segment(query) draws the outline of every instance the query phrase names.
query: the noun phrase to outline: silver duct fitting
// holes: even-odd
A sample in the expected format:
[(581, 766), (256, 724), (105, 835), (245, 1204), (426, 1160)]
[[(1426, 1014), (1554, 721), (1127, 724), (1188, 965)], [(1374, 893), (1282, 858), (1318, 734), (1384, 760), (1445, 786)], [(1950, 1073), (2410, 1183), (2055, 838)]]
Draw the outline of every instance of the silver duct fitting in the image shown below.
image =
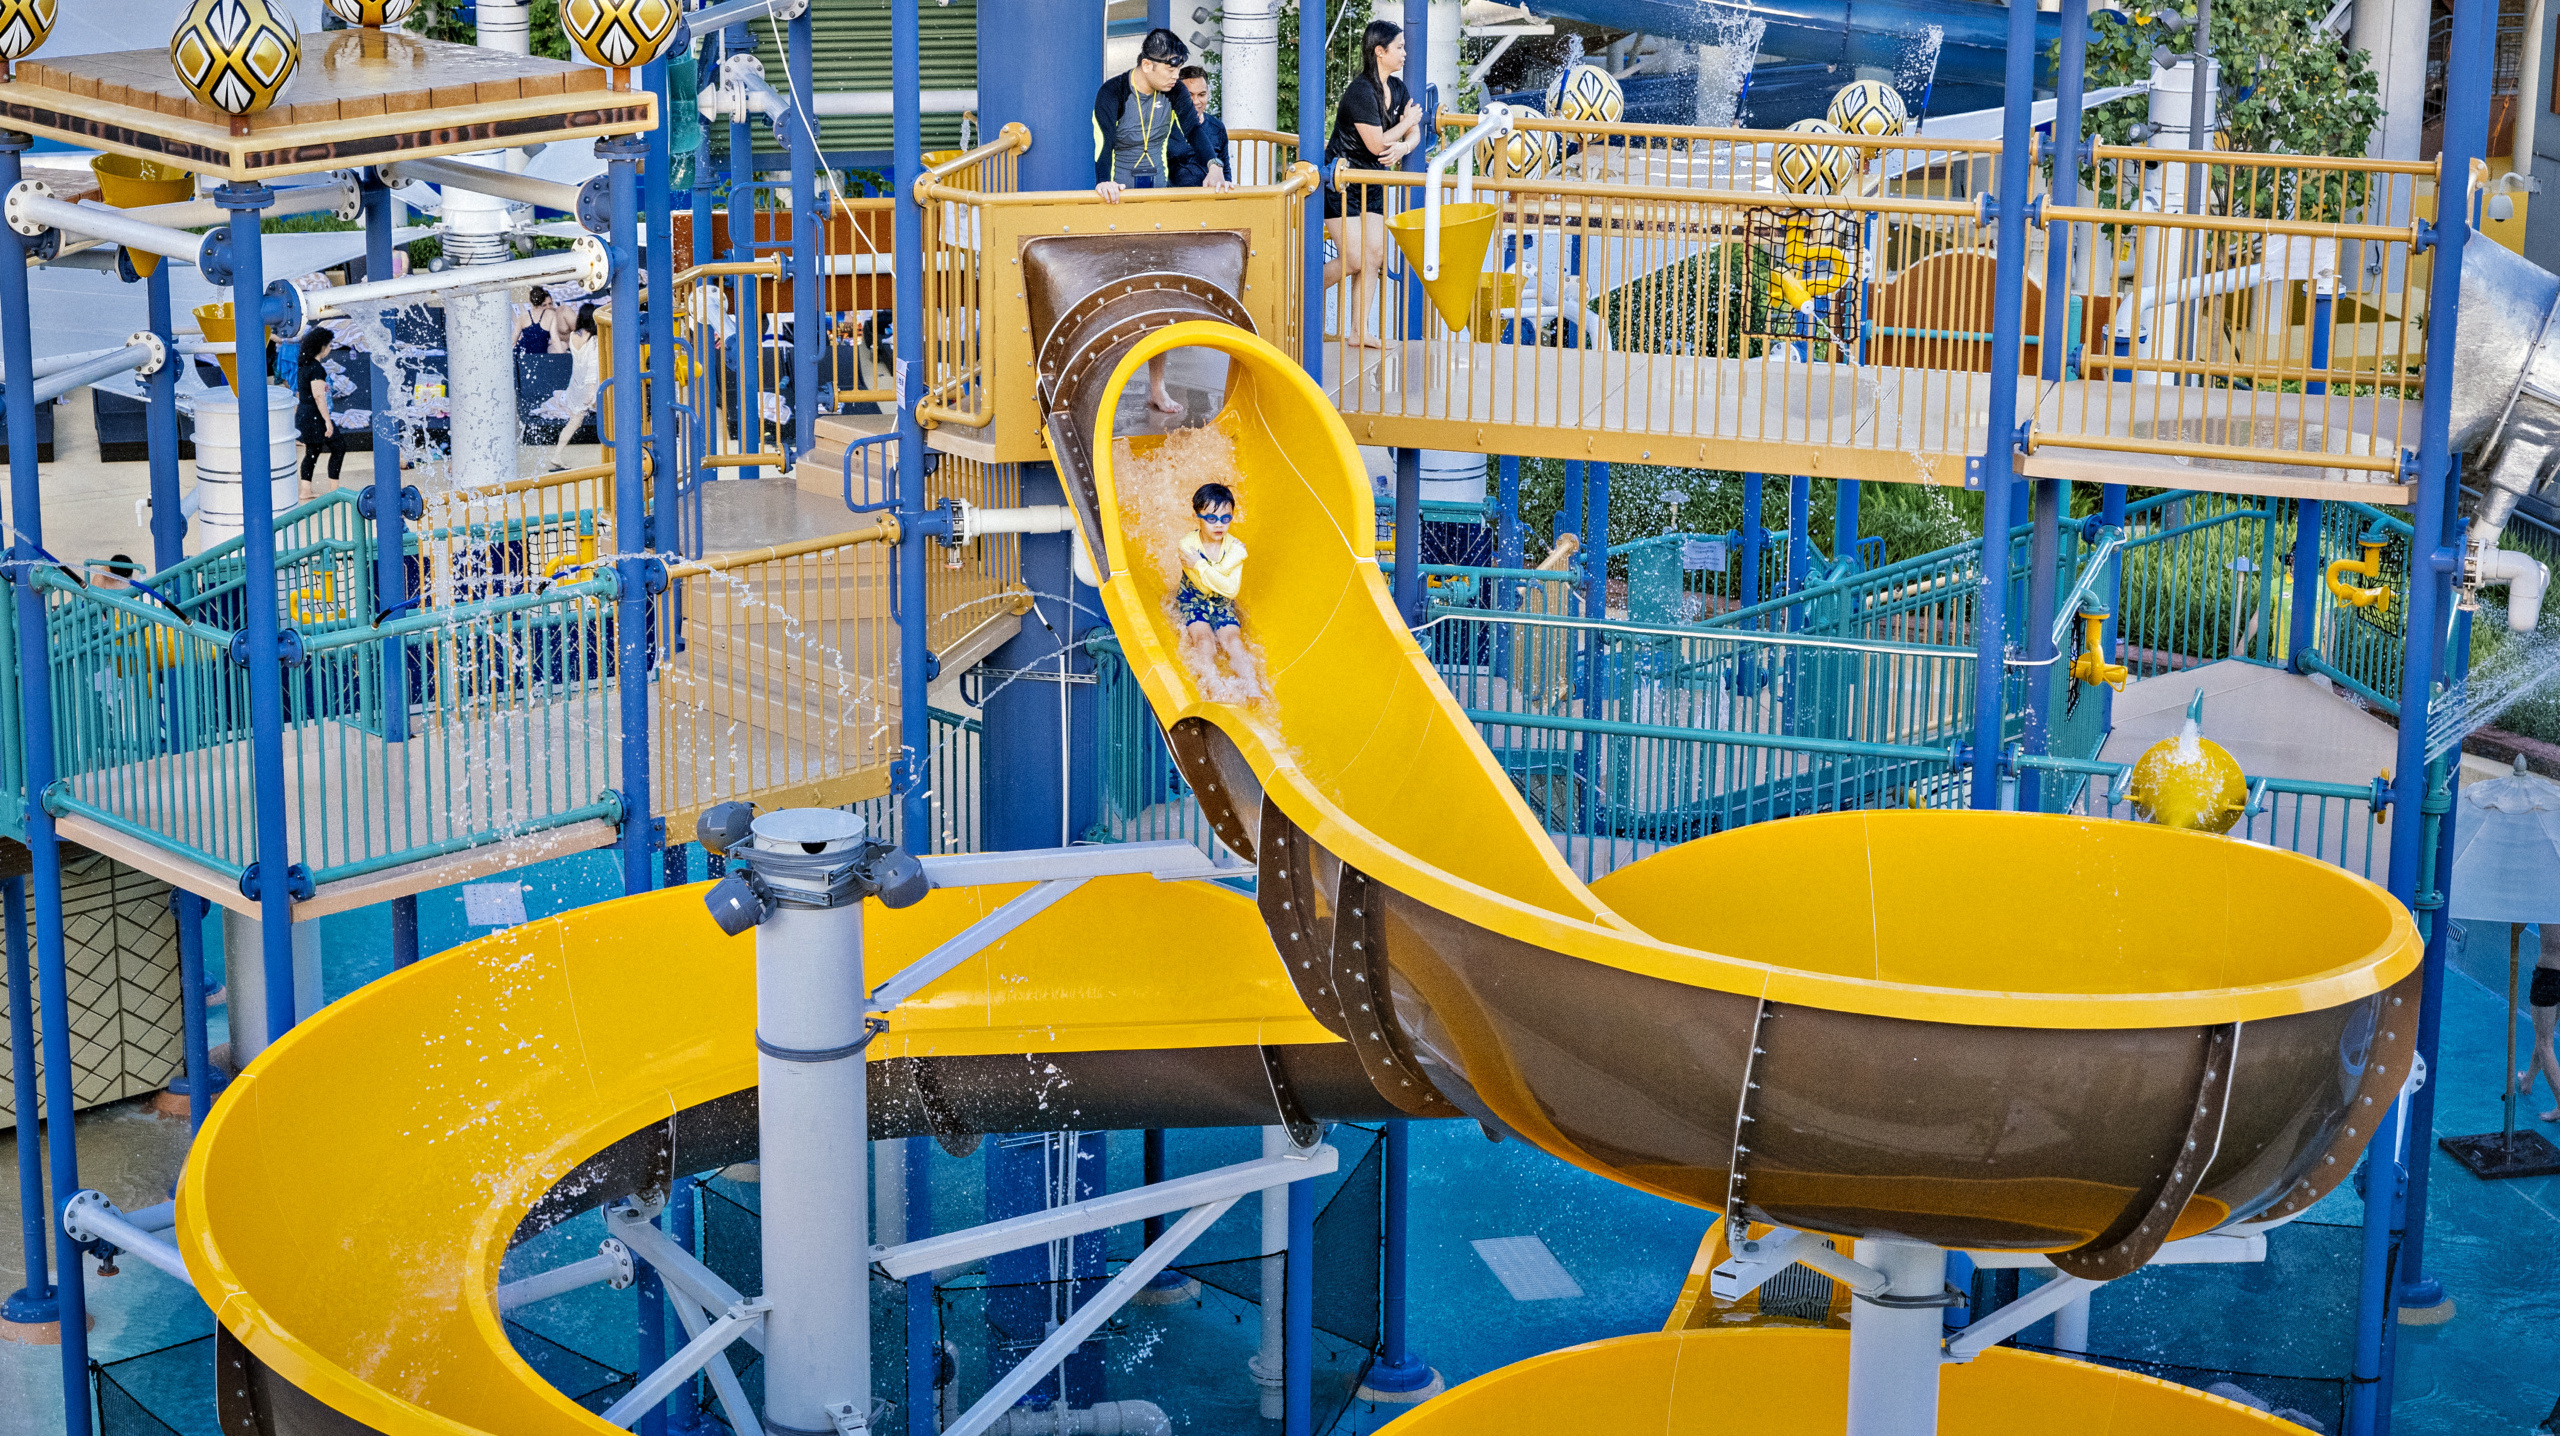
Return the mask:
[(2546, 491), (2560, 467), (2560, 307), (2560, 279), (2500, 245), (2476, 238), (2465, 246), (2460, 293), (2461, 341), (2455, 362), (2450, 441), (2481, 491), (2466, 532), (2461, 579), (2465, 604), (2476, 603), (2478, 589), (2504, 584), (2509, 590), (2507, 618), (2510, 629), (2526, 633), (2534, 629), (2549, 581), (2548, 568), (2527, 556), (2500, 550), (2499, 540), (2519, 501)]

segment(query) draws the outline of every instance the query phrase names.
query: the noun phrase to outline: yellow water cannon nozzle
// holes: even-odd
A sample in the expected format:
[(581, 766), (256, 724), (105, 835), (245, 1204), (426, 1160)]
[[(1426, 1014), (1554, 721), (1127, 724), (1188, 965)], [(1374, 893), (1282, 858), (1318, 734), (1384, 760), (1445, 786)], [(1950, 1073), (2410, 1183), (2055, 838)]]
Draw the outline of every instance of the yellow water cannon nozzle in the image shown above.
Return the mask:
[(2094, 685), (2102, 684), (2121, 690), (2131, 678), (2128, 666), (2106, 660), (2103, 629), (2109, 614), (2103, 607), (2084, 608), (2079, 616), (2084, 632), (2083, 650), (2070, 664), (2069, 675), (2076, 680)]
[(2331, 562), (2326, 571), (2327, 587), (2333, 596), (2355, 608), (2373, 608), (2380, 612), (2387, 612), (2395, 591), (2387, 586), (2365, 588), (2347, 583), (2341, 575), (2350, 573), (2379, 578), (2382, 566), (2382, 555), (2389, 542), (2385, 539), (2367, 537), (2359, 541), (2364, 556), (2357, 560), (2341, 559)]

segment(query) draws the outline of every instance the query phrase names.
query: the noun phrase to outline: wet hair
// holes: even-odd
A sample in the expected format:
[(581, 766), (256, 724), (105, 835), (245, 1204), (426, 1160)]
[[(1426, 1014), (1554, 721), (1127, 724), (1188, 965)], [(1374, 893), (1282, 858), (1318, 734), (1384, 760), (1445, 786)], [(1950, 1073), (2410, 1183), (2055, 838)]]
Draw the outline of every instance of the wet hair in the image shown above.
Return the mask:
[(1196, 514), (1204, 513), (1219, 504), (1224, 504), (1232, 510), (1236, 505), (1235, 495), (1230, 487), (1224, 484), (1212, 482), (1200, 486), (1192, 496), (1192, 511)]
[(1155, 28), (1146, 33), (1140, 48), (1140, 60), (1183, 65), (1189, 58), (1189, 48), (1171, 29)]
[(593, 303), (582, 303), (577, 313), (574, 326), (575, 331), (592, 335), (598, 333), (595, 319), (596, 307)]
[(1362, 75), (1369, 79), (1378, 90), (1382, 104), (1388, 92), (1386, 75), (1380, 70), (1376, 52), (1395, 43), (1402, 33), (1400, 26), (1384, 20), (1373, 20), (1363, 32), (1360, 47), (1360, 67)]
[(1204, 67), (1197, 65), (1186, 65), (1179, 70), (1178, 78), (1182, 81), (1187, 81), (1195, 79), (1206, 81), (1210, 78)]
[(324, 325), (314, 325), (302, 336), (298, 351), (298, 363), (305, 366), (315, 365), (325, 356), (334, 339), (332, 332)]
[(536, 286), (529, 290), (528, 299), (531, 304), (537, 307), (551, 303), (551, 297), (546, 287)]

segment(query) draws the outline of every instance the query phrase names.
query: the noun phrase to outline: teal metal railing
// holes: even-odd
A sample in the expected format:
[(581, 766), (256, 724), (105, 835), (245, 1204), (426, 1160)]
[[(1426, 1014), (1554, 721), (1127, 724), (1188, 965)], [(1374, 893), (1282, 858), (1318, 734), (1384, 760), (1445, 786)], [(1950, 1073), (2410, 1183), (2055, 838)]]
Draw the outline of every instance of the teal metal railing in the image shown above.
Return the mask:
[(920, 848), (900, 828), (901, 801), (895, 792), (853, 805), (873, 834), (914, 850), (940, 854), (980, 851), (981, 844), (980, 806), (983, 726), (981, 721), (937, 709), (929, 709), (932, 833)]
[[(278, 519), (279, 607), (300, 643), (285, 684), (285, 797), (291, 858), (318, 884), (589, 819), (618, 817), (612, 575), (602, 572), (545, 584), (519, 570), (484, 572), (447, 591), (455, 600), (386, 615), (374, 598), (367, 532), (345, 495), (330, 495)], [(59, 779), (44, 800), (55, 815), (83, 817), (233, 878), (255, 857), (256, 810), (246, 669), (232, 658), (244, 603), (236, 539), (131, 587), (86, 584), (55, 569), (35, 572), (51, 643)]]

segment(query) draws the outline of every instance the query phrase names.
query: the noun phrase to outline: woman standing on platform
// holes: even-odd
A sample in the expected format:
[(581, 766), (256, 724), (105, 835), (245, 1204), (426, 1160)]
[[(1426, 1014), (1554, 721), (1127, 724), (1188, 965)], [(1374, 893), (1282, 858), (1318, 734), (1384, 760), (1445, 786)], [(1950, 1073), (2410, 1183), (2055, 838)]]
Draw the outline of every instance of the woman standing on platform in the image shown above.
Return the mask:
[(1326, 232), (1337, 254), (1325, 266), (1326, 287), (1350, 280), (1339, 299), (1340, 331), (1346, 343), (1364, 348), (1384, 348), (1382, 341), (1367, 333), (1370, 309), (1387, 253), (1386, 192), (1376, 186), (1346, 182), (1345, 170), (1394, 170), (1421, 142), (1422, 111), (1396, 73), (1405, 65), (1406, 47), (1399, 25), (1373, 20), (1361, 36), (1362, 73), (1345, 86), (1326, 153), (1335, 164), (1334, 184), (1326, 190)]
[(304, 450), (300, 466), (301, 498), (315, 498), (314, 474), (321, 455), (328, 455), (328, 477), (333, 486), (340, 481), (345, 454), (352, 448), (370, 447), (370, 410), (352, 410), (347, 401), (356, 393), (356, 383), (339, 356), (345, 352), (326, 325), (312, 325), (298, 348), (296, 425)]

